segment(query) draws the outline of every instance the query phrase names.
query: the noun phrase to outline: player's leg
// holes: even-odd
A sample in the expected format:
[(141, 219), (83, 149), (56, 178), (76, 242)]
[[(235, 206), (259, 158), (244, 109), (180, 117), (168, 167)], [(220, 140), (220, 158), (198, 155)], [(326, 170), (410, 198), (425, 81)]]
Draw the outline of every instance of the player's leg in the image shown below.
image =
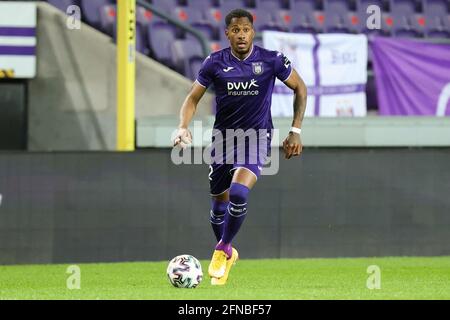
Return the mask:
[[(224, 269), (223, 275), (220, 277), (213, 277), (211, 281), (211, 285), (222, 285), (226, 284), (230, 271), (232, 267), (238, 259), (238, 251), (232, 247), (231, 242), (239, 230), (245, 218), (247, 209), (247, 199), (249, 191), (254, 185), (256, 183), (257, 177), (252, 171), (246, 168), (237, 168), (234, 172), (233, 178), (228, 192), (229, 196), (229, 203), (226, 214), (222, 238), (217, 245), (215, 249), (215, 255), (219, 258), (214, 267)], [(214, 261), (214, 255), (213, 257), (212, 265)]]
[(222, 250), (230, 257), (232, 252), (231, 247), (231, 243), (233, 239), (237, 234), (241, 226), (245, 219), (247, 212), (247, 201), (250, 190), (255, 184), (257, 180), (257, 177), (254, 172), (247, 168), (243, 167), (240, 167), (235, 170), (229, 191), (229, 203), (225, 217), (225, 220), (223, 234), (221, 240), (216, 247), (217, 250)]
[(218, 243), (222, 237), (227, 209), (229, 202), (229, 191), (227, 190), (219, 195), (212, 195), (212, 199), (210, 215), (210, 222)]
[(209, 177), (210, 185), (211, 202), (210, 221), (215, 236), (218, 243), (222, 236), (225, 217), (228, 205), (229, 197), (229, 188), (232, 178), (229, 173), (231, 165), (223, 164), (211, 164), (208, 179)]
[(234, 170), (233, 178), (228, 192), (230, 201), (226, 212), (222, 238), (219, 242), (216, 247), (208, 270), (211, 277), (220, 278), (227, 277), (231, 264), (235, 262), (238, 254), (236, 250), (231, 247), (231, 242), (239, 230), (245, 218), (247, 209), (247, 199), (249, 191), (255, 184), (257, 179), (257, 175), (249, 169), (244, 167), (239, 167)]

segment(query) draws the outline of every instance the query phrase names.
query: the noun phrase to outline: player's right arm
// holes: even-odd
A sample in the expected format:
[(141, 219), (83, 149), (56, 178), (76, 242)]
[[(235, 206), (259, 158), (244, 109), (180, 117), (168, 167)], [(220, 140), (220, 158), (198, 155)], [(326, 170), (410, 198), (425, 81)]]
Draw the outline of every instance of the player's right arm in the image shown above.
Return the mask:
[(178, 127), (178, 131), (172, 144), (175, 146), (180, 145), (183, 149), (192, 142), (192, 136), (188, 128), (188, 126), (194, 115), (198, 104), (209, 86), (213, 83), (214, 71), (214, 67), (211, 56), (208, 56), (203, 63), (199, 71), (197, 79), (193, 84), (191, 90), (185, 100), (180, 111), (180, 122)]
[(192, 86), (191, 90), (184, 101), (180, 111), (180, 120), (177, 133), (173, 141), (174, 146), (180, 145), (183, 149), (192, 142), (192, 135), (188, 128), (189, 124), (191, 121), (195, 113), (198, 104), (201, 99), (206, 91), (206, 88), (195, 81)]

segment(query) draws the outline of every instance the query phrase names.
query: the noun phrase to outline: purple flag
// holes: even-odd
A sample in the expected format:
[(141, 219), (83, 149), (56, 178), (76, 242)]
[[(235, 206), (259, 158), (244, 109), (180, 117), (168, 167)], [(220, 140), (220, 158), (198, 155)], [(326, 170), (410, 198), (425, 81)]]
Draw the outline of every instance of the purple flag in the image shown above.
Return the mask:
[(450, 115), (450, 44), (434, 44), (408, 39), (376, 37), (370, 41), (373, 54), (373, 61), (380, 115), (436, 115), (441, 116)]

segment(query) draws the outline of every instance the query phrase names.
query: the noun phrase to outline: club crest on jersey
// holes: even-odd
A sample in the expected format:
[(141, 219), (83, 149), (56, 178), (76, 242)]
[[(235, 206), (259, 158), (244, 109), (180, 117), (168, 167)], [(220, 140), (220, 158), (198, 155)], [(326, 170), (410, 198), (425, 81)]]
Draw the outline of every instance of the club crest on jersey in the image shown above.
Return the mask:
[(261, 62), (255, 62), (257, 63), (252, 63), (252, 68), (253, 72), (255, 75), (259, 75), (263, 73), (264, 69), (263, 68), (263, 63)]

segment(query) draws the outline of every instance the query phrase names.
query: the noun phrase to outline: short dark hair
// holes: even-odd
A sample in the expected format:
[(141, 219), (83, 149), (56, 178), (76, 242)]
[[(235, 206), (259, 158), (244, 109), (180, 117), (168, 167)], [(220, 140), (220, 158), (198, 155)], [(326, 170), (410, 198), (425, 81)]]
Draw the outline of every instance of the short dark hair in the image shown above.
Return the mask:
[(233, 18), (243, 18), (247, 17), (252, 24), (253, 24), (253, 15), (249, 12), (243, 9), (234, 9), (226, 16), (225, 21), (226, 27), (228, 28)]

